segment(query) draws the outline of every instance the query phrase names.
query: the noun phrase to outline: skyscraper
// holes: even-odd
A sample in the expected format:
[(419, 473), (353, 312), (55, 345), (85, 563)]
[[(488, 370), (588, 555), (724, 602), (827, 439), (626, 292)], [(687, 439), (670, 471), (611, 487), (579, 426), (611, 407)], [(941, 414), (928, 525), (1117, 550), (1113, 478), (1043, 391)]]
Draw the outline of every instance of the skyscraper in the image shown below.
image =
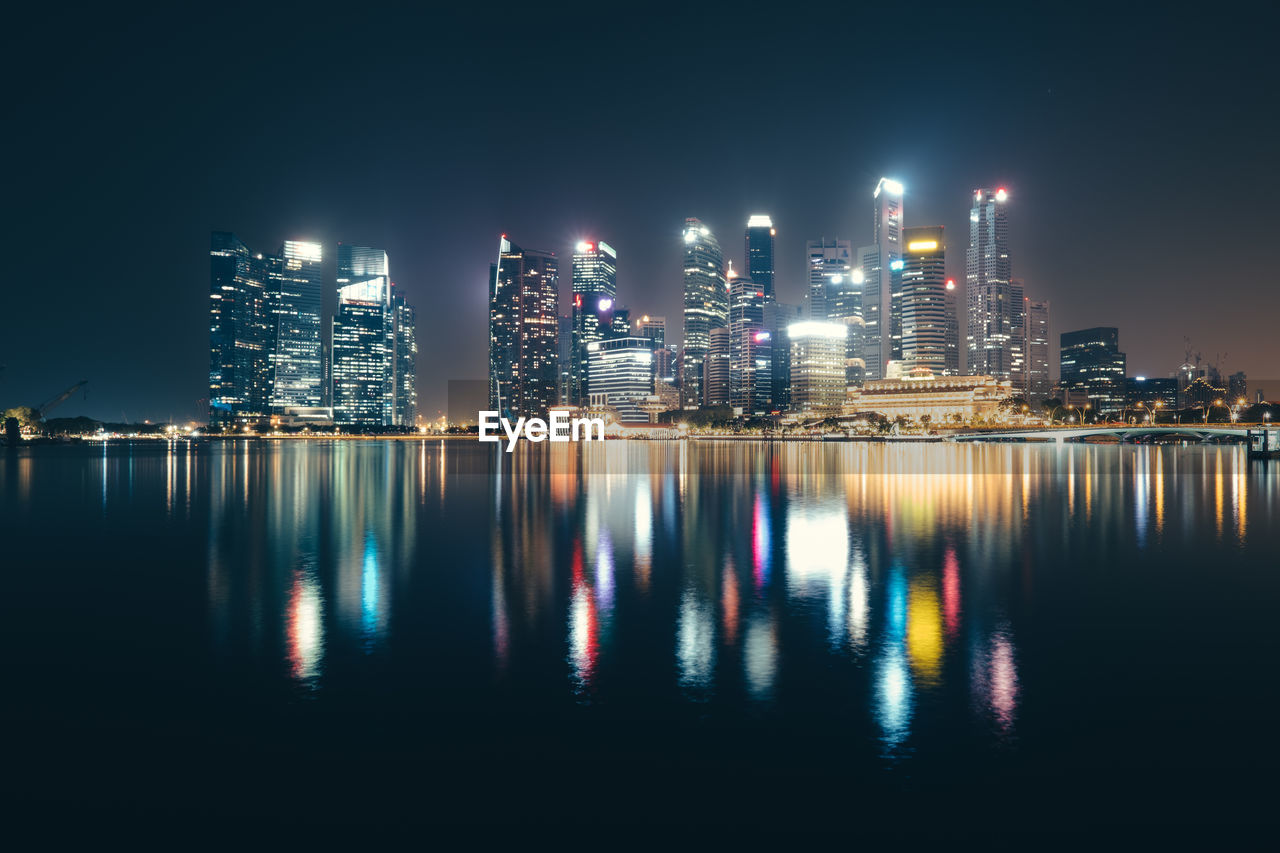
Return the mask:
[(651, 340), (655, 349), (661, 349), (666, 346), (665, 335), (665, 317), (659, 316), (643, 315), (635, 324), (637, 336)]
[(1097, 327), (1078, 331), (1062, 333), (1060, 343), (1060, 383), (1066, 391), (1082, 391), (1087, 395), (1094, 410), (1100, 413), (1119, 411), (1125, 404), (1126, 355), (1118, 350), (1118, 330), (1113, 327)]
[(726, 327), (728, 320), (728, 297), (723, 256), (719, 243), (708, 227), (695, 218), (687, 218), (683, 234), (685, 248), (683, 269), (684, 327), (682, 397), (685, 407), (696, 407), (703, 404), (704, 361), (710, 348), (710, 334), (713, 329)]
[(790, 370), (789, 341), (786, 330), (792, 324), (801, 320), (801, 309), (799, 305), (777, 302), (767, 302), (764, 307), (765, 326), (770, 332), (773, 346), (771, 370), (772, 374), (772, 411), (787, 411), (790, 401)]
[(340, 270), (337, 307), (332, 326), (332, 393), (335, 423), (363, 427), (379, 427), (389, 425), (393, 416), (394, 331), (386, 276), (361, 276), (354, 280), (345, 280)]
[(643, 423), (649, 420), (647, 413), (641, 410), (640, 403), (654, 392), (652, 360), (653, 356), (652, 342), (646, 338), (625, 336), (590, 342), (587, 346), (591, 393), (596, 400), (603, 396), (605, 403), (615, 409), (622, 423)]
[(1029, 300), (1024, 297), (1025, 311), (1025, 336), (1024, 355), (1026, 366), (1025, 399), (1030, 403), (1037, 405), (1051, 394), (1052, 383), (1050, 379), (1050, 336), (1049, 325), (1050, 305), (1048, 301)]
[(210, 249), (210, 422), (215, 426), (225, 426), (261, 418), (268, 413), (270, 396), (269, 353), (274, 344), (272, 318), (267, 299), (266, 268), (261, 255), (255, 255), (232, 233), (212, 231)]
[(863, 303), (863, 314), (865, 326), (864, 353), (867, 379), (883, 379), (886, 364), (893, 356), (893, 333), (895, 326), (892, 308), (892, 288), (890, 264), (901, 256), (901, 230), (903, 226), (903, 186), (899, 181), (881, 177), (874, 191), (873, 234), (873, 245), (858, 250), (858, 262), (864, 276)]
[(765, 307), (768, 297), (758, 284), (746, 277), (735, 277), (730, 280), (730, 404), (747, 415), (768, 413), (772, 407), (772, 335), (765, 325)]
[(758, 214), (750, 216), (747, 224), (746, 239), (747, 277), (754, 282), (767, 300), (775, 299), (775, 281), (774, 251), (776, 231), (769, 215)]
[(274, 317), (274, 346), (269, 355), (271, 378), (271, 408), (274, 413), (288, 413), (288, 409), (319, 407), (324, 404), (321, 333), (322, 295), (321, 245), (313, 242), (286, 241), (276, 258), (268, 259), (268, 295)]
[(558, 263), (553, 253), (522, 249), (503, 235), (500, 241), (498, 261), (491, 265), (490, 303), (490, 407), (517, 417), (545, 416), (548, 407), (555, 404), (558, 367)]
[(958, 297), (958, 288), (956, 282), (949, 277), (945, 283), (946, 344), (946, 352), (944, 372), (949, 375), (960, 375), (962, 371), (962, 359), (960, 347), (960, 339)]
[[(968, 307), (967, 340), (967, 369), (970, 374), (994, 376), (999, 379), (1021, 380), (1024, 306), (1020, 286), (1015, 286), (1011, 279), (1006, 210), (1007, 192), (1002, 189), (976, 189), (970, 214), (970, 235), (966, 258), (966, 298)], [(1015, 381), (1015, 387), (1021, 387), (1020, 381)]]
[(573, 338), (571, 344), (572, 365), (570, 383), (570, 397), (563, 401), (581, 405), (587, 402), (589, 393), (588, 344), (610, 336), (614, 321), (617, 261), (615, 249), (603, 241), (582, 240), (576, 244), (573, 256), (572, 277), (573, 300), (572, 307)]
[(855, 266), (850, 240), (824, 239), (808, 241), (806, 249), (809, 270), (810, 320), (843, 323), (847, 328), (845, 364), (847, 384), (861, 384), (865, 375), (865, 362), (863, 356), (864, 332), (863, 304), (862, 300), (865, 278), (861, 269)]
[(416, 426), (417, 412), (416, 360), (418, 350), (416, 342), (416, 312), (396, 285), (392, 282), (391, 309), (393, 317), (395, 342), (393, 424), (404, 427)]
[(812, 416), (826, 416), (840, 413), (846, 394), (844, 355), (847, 328), (844, 324), (814, 321), (803, 321), (789, 325), (787, 331), (790, 349), (791, 375), (790, 405), (792, 411)]
[(947, 301), (944, 230), (942, 226), (903, 228), (905, 250), (900, 262), (901, 268), (893, 277), (900, 283), (901, 329), (900, 357), (905, 370), (918, 367), (927, 367), (935, 374), (942, 374), (947, 368)]
[(703, 362), (704, 378), (702, 406), (709, 407), (729, 405), (731, 401), (732, 361), (732, 341), (730, 329), (724, 325), (711, 330), (709, 334), (709, 346)]

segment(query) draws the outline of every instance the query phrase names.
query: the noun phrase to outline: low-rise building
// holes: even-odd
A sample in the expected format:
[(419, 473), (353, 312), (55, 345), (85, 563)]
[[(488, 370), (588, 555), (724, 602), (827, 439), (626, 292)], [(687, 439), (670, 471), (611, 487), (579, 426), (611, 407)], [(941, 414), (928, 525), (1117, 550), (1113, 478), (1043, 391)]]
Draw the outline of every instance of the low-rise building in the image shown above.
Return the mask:
[(902, 417), (919, 422), (927, 416), (934, 425), (955, 421), (957, 416), (962, 420), (993, 417), (998, 413), (1001, 402), (1012, 396), (1012, 382), (988, 376), (939, 376), (927, 367), (916, 367), (906, 372), (901, 378), (867, 381), (860, 387), (849, 388), (844, 412), (848, 415), (871, 412), (878, 413), (891, 420)]

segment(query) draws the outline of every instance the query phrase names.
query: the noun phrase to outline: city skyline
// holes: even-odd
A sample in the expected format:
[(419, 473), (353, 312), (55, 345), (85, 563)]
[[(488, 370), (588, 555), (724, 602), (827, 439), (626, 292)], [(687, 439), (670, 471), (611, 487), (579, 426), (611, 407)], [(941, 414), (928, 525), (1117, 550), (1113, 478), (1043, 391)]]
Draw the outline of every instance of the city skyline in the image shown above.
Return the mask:
[[(1132, 373), (1165, 377), (1182, 362), (1185, 337), (1225, 372), (1264, 377), (1280, 374), (1280, 345), (1268, 328), (1280, 302), (1266, 248), (1279, 191), (1266, 159), (1277, 118), (1264, 109), (1270, 76), (1249, 71), (1251, 34), (1200, 32), (1189, 19), (1120, 10), (1099, 30), (1083, 19), (1038, 22), (1026, 12), (974, 17), (953, 9), (912, 28), (924, 59), (902, 74), (900, 92), (930, 91), (930, 111), (902, 111), (880, 132), (866, 132), (859, 105), (879, 96), (876, 81), (848, 74), (848, 58), (811, 50), (809, 17), (779, 12), (766, 26), (776, 46), (751, 93), (737, 91), (731, 56), (743, 34), (761, 31), (760, 11), (725, 19), (702, 9), (649, 17), (608, 47), (582, 35), (603, 24), (560, 17), (536, 55), (516, 37), (520, 16), (499, 33), (446, 12), (434, 51), (415, 50), (406, 23), (375, 14), (337, 29), (322, 15), (300, 22), (261, 8), (255, 23), (281, 36), (281, 47), (234, 63), (207, 20), (91, 12), (58, 26), (61, 53), (112, 71), (98, 80), (76, 73), (77, 63), (22, 88), (16, 104), (19, 117), (58, 102), (64, 109), (24, 124), (16, 142), (29, 168), (15, 175), (15, 196), (28, 203), (14, 235), (35, 254), (58, 259), (48, 286), (15, 289), (0, 324), (0, 393), (7, 404), (33, 404), (86, 377), (92, 390), (59, 411), (113, 420), (193, 420), (204, 391), (208, 343), (189, 332), (206, 310), (208, 231), (230, 229), (251, 246), (275, 247), (285, 240), (384, 246), (419, 307), (420, 412), (427, 418), (445, 409), (448, 379), (484, 377), (485, 267), (502, 232), (565, 258), (576, 240), (595, 236), (618, 248), (618, 294), (631, 309), (667, 316), (679, 337), (679, 222), (692, 214), (708, 224), (743, 271), (741, 236), (747, 216), (767, 212), (776, 228), (775, 292), (785, 302), (799, 302), (804, 242), (833, 234), (864, 246), (870, 235), (869, 187), (889, 175), (904, 183), (908, 224), (942, 225), (951, 236), (948, 276), (963, 280), (955, 265), (967, 226), (965, 196), (983, 185), (1008, 187), (1015, 270), (1031, 298), (1053, 304), (1050, 364), (1057, 365), (1059, 332), (1108, 325), (1120, 328)], [(486, 93), (510, 81), (512, 67), (530, 68), (517, 89), (550, 94), (555, 124), (577, 99), (609, 99), (608, 142), (553, 133), (544, 141), (493, 132), (510, 120)], [(671, 143), (689, 79), (672, 56), (709, 25), (717, 32), (703, 66), (713, 117), (695, 153)], [(385, 131), (366, 146), (324, 133), (296, 133), (298, 116), (331, 110), (333, 97), (364, 97), (387, 117)], [(351, 37), (377, 38), (387, 49), (353, 77), (349, 69), (322, 69), (307, 87), (293, 87), (288, 47), (329, 50)], [(1204, 215), (1190, 201), (1230, 187), (1231, 216)], [(893, 33), (902, 22), (890, 9), (853, 14), (858, 26)], [(764, 104), (767, 118), (753, 135), (741, 134), (734, 117)], [(608, 60), (590, 81), (569, 73), (589, 57)], [(865, 49), (864, 66), (894, 55), (890, 39)], [(972, 63), (975, 42), (1001, 52), (1001, 62)], [(512, 183), (495, 163), (515, 163), (534, 180)], [(1221, 252), (1152, 251), (1155, 246), (1219, 245)], [(966, 132), (979, 120), (1005, 122), (999, 135)], [(421, 82), (443, 72), (458, 85), (425, 88)], [(822, 134), (794, 134), (823, 114)], [(33, 318), (60, 316), (57, 336)], [(1209, 111), (1205, 121), (1186, 122), (1191, 106)], [(474, 365), (462, 376), (437, 366)], [(46, 64), (19, 51), (10, 61)], [(58, 311), (69, 297), (81, 310)], [(1220, 304), (1197, 304), (1209, 292)]]

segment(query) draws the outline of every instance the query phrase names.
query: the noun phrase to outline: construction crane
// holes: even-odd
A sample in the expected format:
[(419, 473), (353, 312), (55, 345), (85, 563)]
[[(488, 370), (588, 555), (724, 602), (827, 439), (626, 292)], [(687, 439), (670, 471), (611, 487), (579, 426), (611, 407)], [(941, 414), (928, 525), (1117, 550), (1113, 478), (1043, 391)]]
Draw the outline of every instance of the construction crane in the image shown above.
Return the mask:
[(49, 412), (65, 401), (82, 388), (88, 384), (88, 380), (82, 380), (77, 383), (53, 398), (40, 405), (37, 410), (40, 419), (43, 420)]

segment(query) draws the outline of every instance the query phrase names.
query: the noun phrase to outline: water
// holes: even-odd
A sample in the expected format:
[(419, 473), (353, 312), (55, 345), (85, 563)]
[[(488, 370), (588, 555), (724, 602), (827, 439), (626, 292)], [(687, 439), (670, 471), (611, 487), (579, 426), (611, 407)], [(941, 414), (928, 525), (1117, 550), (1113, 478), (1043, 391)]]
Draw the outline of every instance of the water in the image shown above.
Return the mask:
[(458, 821), (479, 825), (704, 824), (735, 832), (837, 830), (851, 838), (1116, 831), (1242, 833), (1263, 822), (1274, 798), (1280, 465), (1247, 462), (1240, 447), (606, 442), (605, 446), (526, 446), (510, 456), (469, 441), (146, 444), (31, 448), (0, 453), (8, 750), (4, 797), (21, 812), (263, 822), (277, 826)]

